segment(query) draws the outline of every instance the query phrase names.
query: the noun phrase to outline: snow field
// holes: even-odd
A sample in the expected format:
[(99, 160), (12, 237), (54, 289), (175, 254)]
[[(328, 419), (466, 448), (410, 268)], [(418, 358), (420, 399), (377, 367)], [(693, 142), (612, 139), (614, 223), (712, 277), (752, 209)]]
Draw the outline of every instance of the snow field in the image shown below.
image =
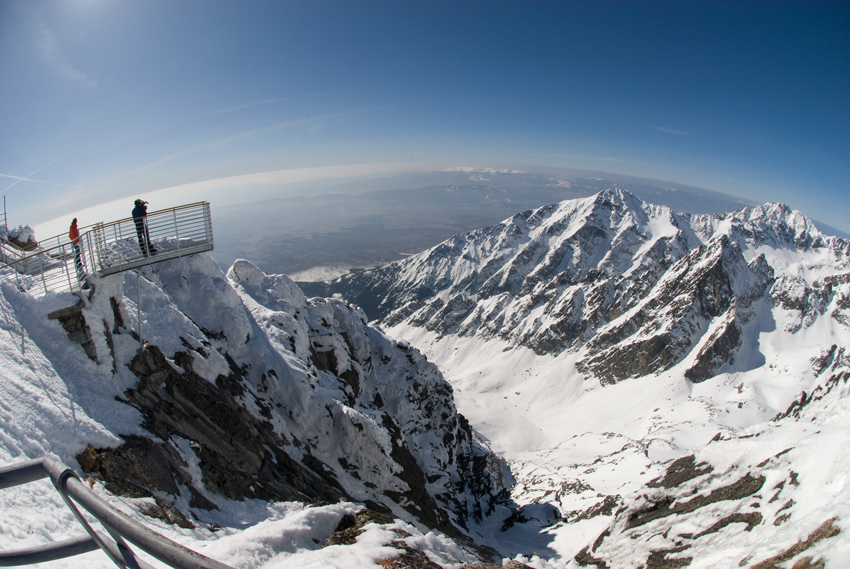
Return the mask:
[[(140, 345), (126, 330), (139, 331), (138, 310), (141, 306), (141, 335), (169, 355), (178, 351), (191, 351), (194, 371), (208, 378), (231, 372), (217, 345), (249, 364), (253, 370), (278, 369), (281, 377), (262, 386), (287, 403), (292, 415), (273, 419), (285, 433), (299, 423), (304, 432), (326, 433), (327, 460), (336, 459), (337, 441), (368, 463), (370, 452), (374, 459), (373, 480), (403, 492), (408, 488), (386, 467), (390, 444), (385, 430), (370, 426), (378, 419), (338, 402), (339, 394), (320, 382), (338, 384), (336, 376), (309, 376), (302, 360), (295, 357), (283, 329), (303, 325), (295, 316), (300, 311), (317, 320), (307, 324), (317, 330), (325, 326), (359, 325), (365, 334), (384, 336), (365, 327), (363, 316), (335, 309), (338, 302), (320, 303), (308, 311), (303, 293), (286, 278), (277, 279), (265, 297), (272, 310), (237, 292), (207, 255), (161, 263), (156, 269), (105, 278), (97, 281), (97, 293), (82, 308), (99, 360), (91, 361), (80, 345), (70, 342), (60, 323), (46, 318), (47, 313), (76, 304), (79, 299), (71, 294), (50, 294), (41, 298), (28, 297), (3, 280), (0, 289), (0, 464), (12, 464), (52, 452), (71, 467), (78, 467), (75, 458), (89, 443), (96, 447), (120, 446), (119, 434), (143, 434), (137, 410), (116, 400), (138, 379), (121, 362), (130, 362)], [(403, 552), (386, 544), (396, 540), (424, 550), (433, 560), (447, 567), (458, 567), (478, 560), (445, 536), (400, 521), (388, 526), (368, 525), (354, 545), (319, 547), (346, 514), (357, 512), (363, 505), (346, 502), (311, 508), (296, 503), (237, 502), (216, 498), (221, 510), (206, 512), (194, 529), (182, 529), (140, 514), (139, 507), (153, 500), (120, 498), (105, 491), (101, 481), (92, 481), (94, 490), (122, 511), (180, 543), (240, 569), (283, 567), (310, 567), (371, 568)], [(0, 548), (10, 550), (77, 535), (82, 531), (48, 481), (0, 490)], [(105, 554), (94, 552), (79, 557), (42, 565), (46, 568), (61, 569), (85, 565), (91, 569), (113, 567)], [(201, 472), (190, 441), (176, 437), (175, 442), (199, 491), (204, 492)], [(305, 393), (334, 405), (332, 421), (353, 427), (345, 431), (328, 430), (329, 418), (308, 408)], [(400, 392), (385, 389), (386, 404), (402, 417), (421, 412)], [(441, 469), (433, 432), (422, 428), (423, 453), (431, 453), (434, 462), (425, 469)], [(439, 377), (435, 367), (422, 360), (418, 379), (426, 387)], [(356, 354), (369, 349), (364, 340), (353, 335), (349, 337)], [(188, 496), (177, 496), (174, 504), (188, 511)], [(109, 301), (110, 295), (122, 299), (117, 315)], [(124, 333), (111, 333), (117, 317), (122, 321)], [(381, 338), (378, 344), (405, 353), (392, 342)], [(263, 293), (261, 275), (247, 275), (258, 279), (255, 294)], [(363, 498), (374, 498), (374, 492), (363, 485)], [(332, 346), (344, 366), (342, 346)], [(383, 378), (387, 388), (394, 382), (392, 373)], [(410, 372), (399, 362), (395, 375)], [(250, 377), (259, 387), (261, 378)], [(265, 330), (281, 332), (265, 336)]]

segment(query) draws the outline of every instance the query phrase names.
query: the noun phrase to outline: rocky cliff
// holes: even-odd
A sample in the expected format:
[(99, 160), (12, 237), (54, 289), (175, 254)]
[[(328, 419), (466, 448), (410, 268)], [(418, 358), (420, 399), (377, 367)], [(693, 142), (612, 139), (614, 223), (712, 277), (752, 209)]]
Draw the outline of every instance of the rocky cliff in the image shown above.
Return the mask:
[[(373, 509), (413, 520), (458, 537), (469, 523), (487, 514), (510, 477), (504, 463), (478, 441), (464, 418), (455, 409), (451, 388), (434, 365), (412, 346), (394, 341), (366, 323), (364, 312), (340, 300), (308, 299), (286, 276), (267, 276), (245, 260), (236, 262), (225, 277), (210, 257), (202, 255), (156, 265), (139, 280), (127, 275), (123, 281), (104, 279), (84, 309), (100, 364), (137, 379), (116, 398), (139, 412), (141, 431), (117, 434), (124, 443), (113, 447), (89, 447), (77, 457), (84, 470), (106, 481), (108, 489), (125, 496), (154, 498), (147, 513), (188, 526), (227, 500), (255, 499), (280, 501), (333, 502), (343, 498), (368, 503)], [(140, 295), (144, 350), (124, 349), (130, 336), (137, 339), (135, 295)]]
[(645, 203), (623, 190), (614, 188), (585, 199), (566, 201), (516, 215), (495, 226), (459, 235), (427, 251), (381, 268), (346, 276), (334, 282), (331, 289), (364, 307), (370, 316), (389, 326), (400, 324), (424, 328), (440, 335), (476, 336), (484, 340), (498, 338), (513, 345), (527, 347), (539, 354), (580, 353), (576, 368), (606, 384), (666, 370), (685, 361), (690, 381), (702, 382), (724, 367), (752, 356), (739, 357), (746, 326), (762, 317), (770, 317), (774, 304), (797, 313), (795, 328), (809, 326), (825, 313), (840, 321), (848, 322), (850, 241), (822, 235), (806, 217), (782, 205), (770, 204), (721, 215), (678, 215), (666, 207)]

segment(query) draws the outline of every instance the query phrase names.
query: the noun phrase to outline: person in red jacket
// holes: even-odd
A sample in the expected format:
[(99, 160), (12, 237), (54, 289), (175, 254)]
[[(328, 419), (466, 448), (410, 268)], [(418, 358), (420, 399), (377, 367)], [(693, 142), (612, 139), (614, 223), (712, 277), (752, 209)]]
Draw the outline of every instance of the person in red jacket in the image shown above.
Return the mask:
[(83, 290), (88, 289), (89, 287), (82, 257), (82, 251), (80, 245), (80, 236), (77, 224), (77, 218), (74, 218), (71, 224), (69, 232), (69, 238), (74, 250), (75, 265), (78, 282)]

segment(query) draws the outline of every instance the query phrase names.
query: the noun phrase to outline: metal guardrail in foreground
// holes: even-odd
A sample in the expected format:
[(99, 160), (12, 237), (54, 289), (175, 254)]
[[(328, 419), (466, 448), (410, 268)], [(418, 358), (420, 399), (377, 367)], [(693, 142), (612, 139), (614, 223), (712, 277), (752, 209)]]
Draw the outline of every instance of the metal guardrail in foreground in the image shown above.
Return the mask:
[(27, 292), (45, 294), (49, 291), (78, 291), (86, 285), (88, 276), (95, 275), (101, 277), (180, 257), (214, 249), (209, 202), (198, 202), (168, 209), (151, 212), (142, 221), (142, 232), (132, 217), (108, 223), (96, 223), (81, 233), (79, 242), (75, 247), (64, 234), (40, 241), (39, 250), (25, 256), (0, 242), (0, 261), (5, 263), (0, 269), (13, 269), (16, 285)]
[[(206, 557), (172, 541), (115, 509), (91, 491), (78, 477), (75, 472), (62, 463), (57, 457), (49, 455), (42, 458), (0, 468), (0, 489), (16, 486), (48, 477), (87, 534), (65, 540), (14, 551), (0, 551), (0, 567), (18, 566), (57, 560), (101, 549), (118, 567), (128, 569), (154, 569), (151, 565), (138, 558), (125, 540), (129, 541), (148, 554), (171, 567), (179, 569), (234, 569), (229, 566)], [(109, 535), (94, 530), (78, 509), (76, 503), (97, 519)]]

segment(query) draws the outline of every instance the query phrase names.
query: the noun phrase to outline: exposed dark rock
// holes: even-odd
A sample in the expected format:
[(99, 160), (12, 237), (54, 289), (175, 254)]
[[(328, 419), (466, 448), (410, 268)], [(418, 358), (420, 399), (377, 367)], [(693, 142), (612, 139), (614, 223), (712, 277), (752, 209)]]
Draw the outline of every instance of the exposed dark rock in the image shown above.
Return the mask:
[(82, 302), (73, 306), (55, 311), (48, 314), (48, 319), (60, 321), (70, 340), (82, 346), (85, 352), (89, 358), (96, 362), (98, 361), (96, 351), (88, 325), (82, 312)]
[(464, 566), (462, 569), (532, 569), (531, 566), (525, 564), (515, 560), (509, 560), (504, 565), (499, 563), (475, 563), (471, 565)]
[[(711, 377), (722, 364), (733, 361), (741, 342), (740, 321), (747, 321), (749, 304), (764, 295), (772, 278), (772, 271), (767, 270), (757, 261), (748, 267), (737, 243), (722, 235), (709, 246), (696, 248), (668, 271), (669, 275), (653, 290), (653, 295), (628, 317), (588, 342), (589, 353), (594, 354), (576, 365), (579, 370), (594, 373), (604, 385), (628, 378), (648, 375), (669, 369), (693, 349), (707, 330), (711, 321), (721, 318), (726, 320), (704, 344), (695, 364), (686, 374), (692, 381), (699, 382)], [(749, 286), (736, 297), (735, 282), (742, 279), (744, 274)]]
[(584, 510), (576, 510), (563, 513), (563, 520), (568, 523), (574, 523), (581, 520), (591, 519), (592, 517), (612, 515), (622, 504), (622, 498), (618, 495), (608, 495), (600, 502)]
[(741, 345), (742, 339), (742, 332), (739, 322), (734, 319), (728, 320), (711, 335), (698, 353), (695, 364), (685, 372), (685, 377), (697, 384), (712, 377), (723, 364), (732, 363)]
[(95, 449), (90, 445), (76, 458), (86, 473), (98, 473), (105, 480), (107, 490), (119, 495), (137, 498), (154, 496), (158, 491), (176, 497), (181, 493), (177, 485), (190, 483), (190, 478), (184, 469), (187, 465), (172, 446), (143, 437), (132, 435), (125, 435), (123, 444), (116, 449)]
[(113, 315), (113, 324), (112, 333), (116, 334), (120, 333), (120, 329), (125, 328), (123, 317), (121, 313), (121, 309), (119, 300), (114, 297), (110, 297), (110, 305), (112, 309)]
[[(322, 542), (321, 547), (325, 547), (333, 545), (350, 545), (356, 543), (358, 537), (363, 531), (364, 526), (371, 523), (385, 525), (393, 523), (393, 518), (380, 512), (368, 508), (358, 511), (355, 515), (347, 514), (341, 519), (334, 533)], [(379, 566), (399, 569), (441, 569), (441, 566), (431, 561), (424, 552), (409, 546), (400, 540), (410, 535), (402, 530), (392, 529), (400, 539), (393, 541), (386, 545), (403, 551), (400, 555), (380, 562)], [(500, 564), (494, 567), (502, 567)]]
[(23, 251), (32, 251), (36, 249), (38, 245), (38, 242), (33, 240), (29, 235), (26, 242), (24, 242), (19, 239), (17, 235), (6, 235), (5, 241), (11, 244), (17, 248)]
[(697, 539), (707, 534), (714, 533), (727, 526), (733, 523), (745, 523), (747, 527), (743, 531), (750, 531), (762, 522), (763, 516), (757, 512), (750, 512), (746, 513), (734, 513), (723, 518), (705, 530), (693, 536), (693, 539)]
[(713, 470), (710, 465), (703, 463), (696, 465), (694, 455), (688, 455), (673, 462), (667, 469), (663, 477), (655, 479), (646, 484), (648, 488), (658, 488), (660, 487), (670, 489), (678, 486), (687, 481), (705, 474), (709, 473)]
[(378, 563), (383, 567), (393, 569), (442, 569), (442, 567), (430, 560), (426, 554), (420, 550), (411, 547), (402, 542), (391, 542), (389, 545), (403, 551), (400, 556)]
[[(107, 483), (107, 488), (120, 495), (149, 496), (162, 492), (176, 496), (184, 489), (191, 495), (191, 506), (208, 509), (215, 507), (213, 494), (203, 496), (194, 487), (174, 439), (178, 437), (190, 441), (202, 475), (204, 488), (209, 492), (236, 500), (245, 499), (319, 501), (334, 502), (347, 496), (335, 480), (306, 468), (289, 456), (285, 449), (287, 442), (274, 432), (270, 424), (260, 421), (239, 404), (231, 392), (207, 381), (193, 372), (186, 360), (190, 355), (181, 356), (185, 372), (177, 371), (155, 346), (149, 346), (128, 365), (139, 378), (138, 386), (125, 392), (127, 402), (136, 407), (144, 417), (143, 426), (158, 438), (158, 442), (142, 437), (124, 436), (125, 443), (115, 449), (88, 449), (77, 458), (85, 471), (99, 473)], [(225, 387), (237, 379), (219, 378)]]
[(192, 529), (196, 526), (190, 521), (170, 502), (156, 495), (154, 503), (143, 504), (140, 508), (141, 513), (160, 520), (166, 523), (188, 529)]
[(542, 527), (548, 527), (561, 520), (562, 518), (557, 508), (550, 504), (529, 504), (513, 511), (510, 516), (503, 521), (500, 531), (504, 532), (515, 525), (521, 523), (527, 523), (533, 520)]
[[(836, 536), (840, 533), (840, 529), (833, 524), (838, 518), (833, 518), (826, 521), (808, 536), (806, 540), (801, 541), (776, 556), (766, 559), (758, 563), (751, 565), (751, 569), (780, 569), (784, 563), (793, 559), (820, 541)], [(800, 560), (803, 564), (793, 566), (798, 569), (802, 569), (806, 567), (817, 567), (817, 561), (813, 562), (811, 557), (804, 560)], [(819, 566), (823, 566), (822, 560)]]
[[(348, 545), (356, 543), (356, 538), (364, 531), (363, 527), (371, 523), (382, 525), (390, 524), (394, 522), (393, 518), (387, 514), (371, 509), (365, 508), (353, 515), (349, 514), (344, 515), (338, 524), (333, 534), (327, 538), (322, 542), (321, 547), (326, 547), (332, 545)], [(403, 533), (398, 530), (394, 530), (398, 534)], [(406, 537), (403, 534), (398, 537)]]
[(804, 391), (795, 401), (793, 401), (785, 411), (773, 417), (771, 421), (777, 421), (789, 417), (800, 418), (802, 411), (810, 404), (821, 399), (832, 390), (841, 385), (846, 384), (850, 376), (850, 372), (846, 372), (836, 374), (831, 377), (824, 383), (820, 385), (809, 393)]
[(692, 557), (668, 557), (668, 554), (680, 553), (687, 550), (691, 546), (680, 546), (669, 549), (652, 551), (646, 561), (646, 569), (677, 569), (691, 565)]
[(686, 502), (676, 502), (668, 497), (631, 514), (628, 521), (627, 528), (637, 527), (658, 519), (675, 514), (682, 514), (689, 513), (713, 503), (726, 500), (739, 500), (755, 493), (760, 490), (766, 480), (764, 476), (755, 477), (748, 473), (743, 477), (729, 485), (716, 489), (706, 496), (697, 496)]
[(399, 443), (402, 439), (400, 435), (400, 430), (389, 415), (383, 414), (383, 424), (391, 434), (392, 446), (392, 458), (403, 468), (399, 476), (410, 488), (402, 494), (394, 492), (388, 492), (389, 495), (404, 505), (405, 500), (401, 499), (406, 497), (409, 501), (405, 507), (430, 527), (438, 528), (448, 534), (457, 537), (459, 533), (436, 503), (427, 491), (425, 475), (408, 449)]
[(574, 558), (574, 561), (581, 566), (586, 566), (593, 565), (597, 567), (597, 569), (609, 569), (608, 564), (602, 559), (593, 556), (589, 547), (585, 546)]

